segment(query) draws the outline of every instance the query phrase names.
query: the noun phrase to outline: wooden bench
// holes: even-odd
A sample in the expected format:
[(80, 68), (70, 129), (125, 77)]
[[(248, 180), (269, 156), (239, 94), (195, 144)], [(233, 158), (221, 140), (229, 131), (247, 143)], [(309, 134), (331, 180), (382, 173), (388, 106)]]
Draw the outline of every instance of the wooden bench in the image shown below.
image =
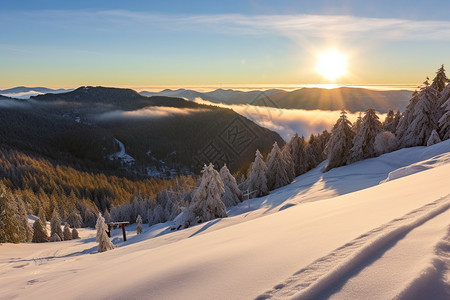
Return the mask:
[(130, 222), (109, 222), (111, 223), (107, 223), (108, 227), (108, 229), (107, 233), (109, 237), (111, 236), (110, 232), (112, 231), (110, 230), (121, 227), (122, 228), (123, 238), (124, 241), (127, 241), (125, 227), (126, 226), (130, 224)]

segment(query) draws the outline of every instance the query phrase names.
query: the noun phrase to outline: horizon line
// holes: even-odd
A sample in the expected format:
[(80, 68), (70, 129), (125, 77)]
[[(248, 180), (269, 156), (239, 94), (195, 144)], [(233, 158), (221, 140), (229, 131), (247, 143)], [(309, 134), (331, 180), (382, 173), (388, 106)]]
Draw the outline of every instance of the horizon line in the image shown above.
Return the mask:
[(180, 89), (193, 90), (200, 92), (204, 92), (213, 91), (219, 89), (227, 89), (245, 91), (279, 89), (288, 91), (305, 88), (315, 88), (332, 89), (345, 87), (354, 88), (362, 88), (376, 90), (415, 90), (420, 85), (416, 84), (336, 84), (332, 83), (326, 84), (316, 83), (318, 84), (208, 84), (204, 85), (200, 84), (166, 84), (144, 85), (99, 85), (93, 84), (81, 85), (74, 87), (69, 87), (38, 85), (20, 85), (12, 87), (2, 87), (0, 90), (6, 90), (20, 87), (33, 88), (64, 89), (69, 89), (73, 90), (85, 86), (119, 88), (126, 88), (135, 90), (138, 92), (148, 91), (146, 92), (160, 92), (167, 89), (176, 90)]

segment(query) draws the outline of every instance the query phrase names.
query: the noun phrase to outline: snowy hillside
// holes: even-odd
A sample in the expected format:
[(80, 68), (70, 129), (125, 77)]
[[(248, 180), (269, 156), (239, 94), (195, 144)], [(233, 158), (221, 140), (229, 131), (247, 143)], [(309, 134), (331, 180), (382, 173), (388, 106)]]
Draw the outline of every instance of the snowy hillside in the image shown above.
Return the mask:
[(274, 191), (268, 196), (245, 201), (228, 211), (228, 218), (214, 220), (180, 231), (170, 232), (170, 222), (144, 228), (144, 234), (135, 235), (133, 226), (128, 227), (129, 240), (123, 243), (119, 229), (114, 232), (112, 240), (119, 248), (103, 253), (97, 253), (94, 230), (80, 230), (81, 240), (39, 244), (0, 244), (0, 299), (56, 298), (61, 299), (248, 299), (286, 298), (305, 299), (448, 299), (450, 295), (450, 197), (449, 174), (450, 140), (431, 146), (404, 149), (322, 173), (325, 162), (315, 169), (296, 178), (294, 183)]

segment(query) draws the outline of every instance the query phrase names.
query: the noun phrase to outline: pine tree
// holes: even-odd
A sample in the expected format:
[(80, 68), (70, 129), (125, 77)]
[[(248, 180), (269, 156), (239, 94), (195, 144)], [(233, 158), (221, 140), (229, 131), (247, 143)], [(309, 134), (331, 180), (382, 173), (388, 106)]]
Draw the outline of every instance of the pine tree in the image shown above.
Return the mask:
[(400, 142), (402, 143), (403, 138), (407, 131), (408, 127), (411, 123), (413, 118), (413, 114), (416, 105), (419, 100), (419, 96), (420, 96), (418, 91), (414, 91), (410, 100), (407, 106), (398, 123), (395, 133)]
[(267, 179), (267, 185), (270, 190), (276, 189), (280, 187), (284, 186), (290, 183), (289, 178), (286, 171), (285, 160), (284, 162), (283, 156), (279, 147), (278, 146), (277, 142), (275, 142), (271, 152), (268, 156), (266, 166), (267, 164), (267, 171), (266, 175)]
[(153, 211), (152, 219), (152, 223), (150, 224), (155, 224), (162, 223), (166, 221), (165, 217), (164, 210), (160, 204), (158, 204)]
[(316, 167), (322, 160), (322, 152), (318, 146), (317, 139), (316, 135), (311, 134), (310, 138), (306, 147), (305, 152), (307, 167), (307, 171), (308, 171)]
[(292, 182), (295, 178), (295, 168), (290, 149), (290, 144), (285, 144), (281, 150), (282, 156), (289, 182)]
[(403, 135), (400, 143), (405, 147), (416, 146), (425, 146), (430, 136), (433, 129), (437, 128), (438, 124), (439, 113), (437, 105), (438, 98), (438, 94), (436, 90), (428, 84), (428, 80), (424, 82), (424, 86), (419, 94), (419, 99), (414, 108), (410, 124)]
[(328, 155), (328, 163), (324, 171), (329, 171), (330, 169), (345, 165), (349, 157), (350, 151), (353, 145), (353, 139), (355, 135), (354, 131), (352, 130), (351, 123), (347, 118), (345, 110), (341, 110), (341, 115), (334, 126), (331, 133), (331, 137), (326, 147), (325, 151)]
[(319, 156), (319, 161), (321, 162), (327, 159), (328, 156), (325, 153), (326, 146), (331, 137), (331, 133), (329, 132), (325, 129), (322, 133), (318, 134), (316, 141), (319, 151), (321, 154), (321, 156)]
[(61, 220), (58, 211), (55, 209), (53, 212), (53, 216), (50, 223), (51, 231), (51, 238), (55, 233), (59, 236), (60, 240), (64, 240), (64, 237), (63, 232), (61, 228)]
[(307, 168), (306, 157), (305, 151), (306, 143), (303, 137), (300, 138), (296, 133), (292, 139), (291, 139), (289, 148), (291, 153), (292, 160), (293, 160), (295, 172), (295, 177), (296, 177), (306, 172)]
[(430, 146), (438, 143), (442, 141), (441, 140), (436, 130), (433, 130), (427, 142), (427, 146)]
[(227, 207), (233, 206), (239, 204), (242, 200), (242, 193), (237, 184), (235, 179), (227, 167), (225, 163), (224, 165), (220, 170), (220, 176), (224, 185), (224, 189), (225, 191), (223, 195), (222, 196), (222, 201), (225, 205)]
[(83, 221), (83, 226), (88, 227), (95, 227), (96, 223), (96, 211), (92, 208), (89, 206), (83, 205), (81, 209), (81, 213)]
[(385, 119), (383, 123), (382, 122), (382, 127), (384, 131), (389, 131), (393, 133), (395, 133), (396, 126), (395, 125), (395, 114), (393, 110), (389, 110), (388, 114), (387, 114)]
[(396, 137), (392, 132), (388, 131), (382, 131), (376, 136), (374, 145), (375, 149), (376, 155), (380, 155), (394, 151), (398, 149), (398, 140)]
[(431, 87), (440, 93), (441, 92), (443, 91), (447, 83), (449, 83), (450, 81), (447, 77), (445, 73), (444, 65), (441, 65), (441, 66), (436, 73), (436, 75), (432, 82)]
[(25, 242), (31, 242), (32, 240), (33, 234), (33, 230), (28, 221), (28, 218), (26, 208), (24, 203), (21, 197), (14, 195), (13, 194), (13, 198), (14, 198), (18, 208), (19, 214), (19, 218), (21, 222), (21, 229), (24, 233), (25, 231)]
[(37, 218), (34, 223), (33, 226), (33, 236), (32, 241), (33, 243), (37, 243), (48, 242), (49, 240), (49, 238), (46, 226), (43, 225), (43, 223), (40, 218)]
[(79, 236), (79, 234), (76, 228), (73, 228), (72, 231), (72, 237), (73, 239), (77, 239), (81, 238)]
[(38, 214), (38, 218), (41, 220), (42, 224), (46, 226), (47, 224), (47, 219), (43, 208), (41, 207), (40, 206)]
[(443, 103), (440, 106), (442, 111), (442, 115), (439, 120), (439, 128), (440, 128), (439, 132), (442, 139), (442, 140), (446, 140), (450, 138), (450, 84), (448, 84), (441, 94), (441, 98), (439, 99), (439, 103)]
[(142, 218), (139, 214), (136, 219), (136, 224), (137, 222), (136, 228), (136, 232), (137, 234), (141, 234), (143, 231), (142, 222)]
[(105, 223), (107, 224), (111, 222), (112, 222), (111, 214), (110, 213), (108, 209), (106, 209), (104, 215)]
[(99, 244), (98, 247), (98, 252), (103, 252), (114, 249), (115, 247), (110, 240), (107, 234), (107, 232), (108, 228), (102, 215), (99, 213), (97, 218), (96, 227), (95, 225), (97, 232), (96, 239)]
[(382, 131), (381, 124), (377, 115), (376, 114), (375, 109), (371, 108), (367, 110), (362, 122), (359, 132), (355, 136), (353, 142), (353, 146), (350, 151), (350, 155), (347, 163), (351, 163), (368, 158), (375, 157), (376, 153), (374, 145), (376, 136)]
[(199, 186), (193, 195), (193, 199), (190, 208), (196, 217), (199, 223), (214, 219), (227, 217), (226, 208), (221, 199), (222, 194), (225, 192), (223, 183), (218, 172), (214, 168), (211, 162), (208, 166), (204, 165), (202, 172), (202, 177)]
[(58, 242), (62, 241), (60, 237), (57, 233), (53, 233), (50, 238), (49, 241), (52, 242)]
[(356, 135), (359, 131), (360, 127), (362, 123), (362, 114), (360, 111), (359, 114), (356, 120), (352, 125), (352, 129)]
[(78, 211), (79, 210), (74, 209), (69, 215), (66, 220), (69, 225), (73, 228), (81, 228), (82, 226), (82, 218)]
[(256, 149), (255, 159), (251, 167), (251, 173), (249, 183), (249, 192), (256, 197), (264, 196), (268, 194), (267, 180), (266, 175), (267, 168), (264, 162), (262, 154)]
[(400, 110), (397, 110), (396, 114), (395, 112), (394, 120), (392, 125), (392, 129), (390, 131), (394, 134), (396, 134), (396, 131), (398, 127), (402, 114), (401, 114)]
[(15, 198), (6, 188), (1, 182), (0, 185), (0, 243), (4, 243), (8, 242), (13, 243), (18, 243), (23, 242), (27, 240), (27, 232), (24, 226), (23, 220), (25, 216), (21, 215), (19, 209), (18, 203), (17, 203)]
[(74, 239), (72, 237), (72, 233), (68, 224), (66, 222), (66, 226), (65, 224), (63, 232), (64, 240), (70, 240)]

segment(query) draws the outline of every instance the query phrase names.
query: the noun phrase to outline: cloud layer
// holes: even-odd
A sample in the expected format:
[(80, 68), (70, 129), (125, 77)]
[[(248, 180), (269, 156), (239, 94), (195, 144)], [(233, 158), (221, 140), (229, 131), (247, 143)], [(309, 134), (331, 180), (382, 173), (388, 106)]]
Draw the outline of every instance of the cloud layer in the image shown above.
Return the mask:
[[(295, 133), (308, 138), (311, 133), (319, 133), (326, 129), (330, 131), (333, 126), (340, 115), (340, 111), (314, 110), (290, 109), (282, 109), (262, 106), (242, 105), (233, 105), (212, 103), (196, 97), (195, 102), (210, 105), (217, 105), (222, 107), (229, 108), (244, 116), (262, 126), (277, 132), (288, 142)], [(349, 121), (354, 122), (357, 118), (359, 113), (348, 114)], [(384, 120), (385, 114), (379, 114), (380, 120)]]

